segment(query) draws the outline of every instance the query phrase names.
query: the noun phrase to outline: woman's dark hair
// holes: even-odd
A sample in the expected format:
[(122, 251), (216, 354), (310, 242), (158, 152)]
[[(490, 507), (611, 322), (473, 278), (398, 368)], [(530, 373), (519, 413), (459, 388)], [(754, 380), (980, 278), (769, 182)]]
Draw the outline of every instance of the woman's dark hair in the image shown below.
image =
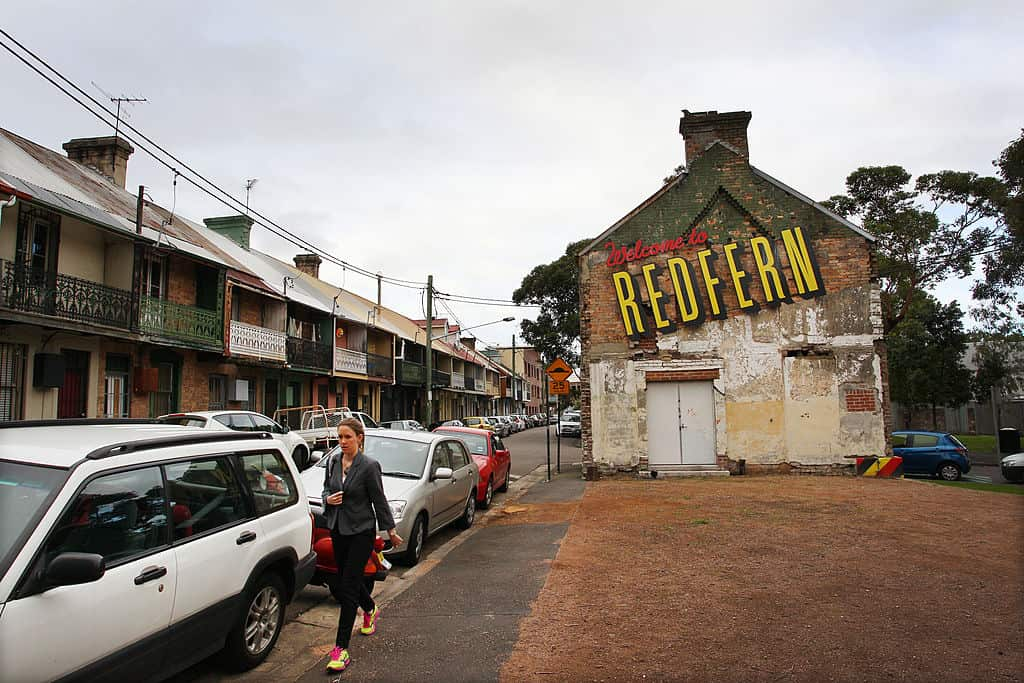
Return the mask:
[(342, 427), (349, 427), (362, 442), (365, 437), (364, 429), (362, 424), (357, 418), (345, 418), (339, 422), (338, 426), (339, 434)]

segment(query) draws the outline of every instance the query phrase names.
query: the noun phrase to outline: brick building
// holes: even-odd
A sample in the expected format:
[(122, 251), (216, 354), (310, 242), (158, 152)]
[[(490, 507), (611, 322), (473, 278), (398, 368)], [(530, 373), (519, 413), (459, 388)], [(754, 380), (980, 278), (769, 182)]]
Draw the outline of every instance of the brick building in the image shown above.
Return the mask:
[(679, 127), (685, 143), (687, 169), (593, 241), (580, 255), (582, 361), (583, 459), (588, 469), (668, 472), (674, 470), (738, 471), (742, 463), (746, 471), (841, 470), (850, 464), (849, 456), (885, 453), (889, 412), (886, 359), (871, 235), (750, 164), (747, 139), (750, 112), (685, 112)]

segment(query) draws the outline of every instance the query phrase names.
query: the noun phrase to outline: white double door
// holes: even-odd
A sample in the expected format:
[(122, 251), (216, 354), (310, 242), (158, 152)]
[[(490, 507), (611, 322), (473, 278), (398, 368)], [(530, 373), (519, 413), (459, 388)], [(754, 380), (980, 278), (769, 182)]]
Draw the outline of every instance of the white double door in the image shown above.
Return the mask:
[(687, 382), (654, 382), (647, 385), (647, 410), (649, 467), (676, 465), (716, 465), (713, 385), (711, 381), (691, 381)]

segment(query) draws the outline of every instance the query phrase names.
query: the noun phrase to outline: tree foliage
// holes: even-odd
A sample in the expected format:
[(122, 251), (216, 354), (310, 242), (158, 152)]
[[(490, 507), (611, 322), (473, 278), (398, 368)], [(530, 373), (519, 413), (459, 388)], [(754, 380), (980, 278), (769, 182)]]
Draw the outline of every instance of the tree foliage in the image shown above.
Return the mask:
[[(1024, 315), (1024, 303), (1019, 296), (1019, 288), (1024, 285), (1024, 129), (1021, 136), (1010, 143), (993, 163), (998, 168), (1002, 186), (992, 200), (999, 212), (993, 243), (995, 248), (984, 259), (984, 278), (974, 289), (974, 297), (987, 303), (976, 312), (976, 316), (988, 329), (1003, 327), (1001, 332), (1005, 333), (1022, 330), (1020, 322)], [(1016, 330), (1005, 330), (1007, 323), (1016, 326)]]
[(1004, 191), (1003, 181), (993, 177), (984, 177), (972, 172), (945, 171), (919, 176), (911, 186), (911, 174), (899, 166), (861, 167), (847, 177), (847, 194), (834, 196), (823, 204), (844, 217), (857, 217), (865, 229), (878, 238), (875, 245), (881, 282), (882, 310), (886, 334), (905, 319), (917, 293), (952, 277), (966, 277), (972, 274), (976, 257), (990, 249), (994, 234), (993, 220), (999, 216), (998, 199)]
[(963, 313), (956, 302), (944, 305), (928, 294), (919, 291), (912, 297), (905, 316), (888, 335), (891, 398), (905, 406), (932, 406), (933, 412), (936, 406), (958, 407), (971, 399), (973, 391), (972, 374), (962, 362), (969, 338), (963, 328)]
[(592, 240), (587, 239), (568, 244), (562, 256), (553, 262), (536, 266), (522, 281), (520, 286), (513, 294), (513, 301), (519, 304), (533, 304), (541, 306), (536, 320), (522, 320), (521, 325), (523, 336), (528, 343), (534, 346), (546, 363), (560, 356), (572, 365), (578, 364), (579, 358), (578, 348), (580, 335), (579, 304), (579, 280), (578, 252)]

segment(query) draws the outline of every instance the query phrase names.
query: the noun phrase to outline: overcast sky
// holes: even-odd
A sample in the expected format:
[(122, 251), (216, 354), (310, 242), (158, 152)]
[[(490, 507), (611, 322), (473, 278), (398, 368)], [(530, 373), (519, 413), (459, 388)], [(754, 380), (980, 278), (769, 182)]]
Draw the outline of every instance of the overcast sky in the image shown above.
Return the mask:
[[(843, 191), (846, 174), (863, 165), (900, 164), (916, 175), (949, 168), (993, 174), (992, 161), (1024, 126), (1024, 4), (1017, 2), (706, 3), (666, 2), (393, 2), (385, 3), (173, 2), (30, 2), (5, 7), (0, 26), (94, 95), (93, 81), (110, 93), (145, 96), (148, 102), (130, 108), (130, 123), (238, 197), (245, 197), (245, 178), (259, 177), (249, 204), (293, 232), (359, 267), (419, 282), (432, 273), (439, 290), (506, 300), (533, 266), (558, 258), (569, 241), (596, 236), (651, 194), (684, 156), (677, 125), (681, 110), (753, 111), (749, 134), (751, 163), (817, 200)], [(3, 93), (0, 125), (55, 150), (71, 138), (108, 134), (112, 131), (11, 57), (0, 51)], [(156, 202), (170, 207), (172, 174), (137, 149), (129, 163), (128, 188), (144, 184)], [(194, 220), (232, 212), (179, 181), (176, 210)], [(531, 311), (460, 304), (453, 309), (466, 327)], [(383, 303), (411, 317), (422, 316), (418, 293), (385, 285)], [(325, 264), (321, 277), (375, 298), (376, 283)], [(256, 227), (251, 238), (255, 247), (289, 260), (299, 249)], [(484, 326), (476, 333), (484, 341), (508, 344), (519, 323)], [(964, 292), (963, 285), (939, 288), (945, 300)]]

